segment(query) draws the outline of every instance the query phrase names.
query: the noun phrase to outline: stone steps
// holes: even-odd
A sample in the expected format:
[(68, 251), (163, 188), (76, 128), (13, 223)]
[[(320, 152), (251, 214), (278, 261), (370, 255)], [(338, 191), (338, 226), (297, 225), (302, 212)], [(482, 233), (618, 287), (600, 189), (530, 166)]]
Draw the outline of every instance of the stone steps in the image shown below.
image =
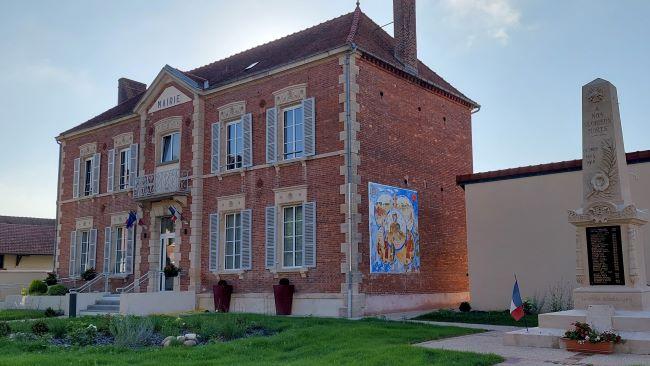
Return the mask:
[(104, 296), (96, 301), (95, 304), (88, 306), (88, 308), (79, 312), (80, 316), (89, 316), (106, 315), (110, 315), (119, 314), (120, 308), (120, 299), (119, 295), (110, 294)]

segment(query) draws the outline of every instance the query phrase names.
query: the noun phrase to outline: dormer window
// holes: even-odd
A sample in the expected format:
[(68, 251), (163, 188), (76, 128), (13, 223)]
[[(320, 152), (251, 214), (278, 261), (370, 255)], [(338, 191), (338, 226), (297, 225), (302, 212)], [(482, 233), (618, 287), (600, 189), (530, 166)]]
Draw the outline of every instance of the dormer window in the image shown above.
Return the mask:
[(175, 162), (179, 160), (180, 146), (180, 132), (175, 132), (170, 134), (169, 134), (162, 137), (162, 150), (161, 163)]

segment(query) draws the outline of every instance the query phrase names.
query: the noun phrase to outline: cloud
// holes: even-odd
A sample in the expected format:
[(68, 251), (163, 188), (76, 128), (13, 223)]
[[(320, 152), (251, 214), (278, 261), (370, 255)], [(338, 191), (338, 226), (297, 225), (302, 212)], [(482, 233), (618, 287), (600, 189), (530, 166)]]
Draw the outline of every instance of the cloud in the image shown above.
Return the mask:
[(471, 47), (475, 41), (485, 37), (495, 40), (504, 46), (508, 44), (511, 32), (520, 27), (521, 14), (519, 10), (513, 7), (510, 0), (444, 0), (443, 4), (447, 11), (446, 21), (455, 27), (460, 29), (466, 32), (466, 42), (468, 47)]

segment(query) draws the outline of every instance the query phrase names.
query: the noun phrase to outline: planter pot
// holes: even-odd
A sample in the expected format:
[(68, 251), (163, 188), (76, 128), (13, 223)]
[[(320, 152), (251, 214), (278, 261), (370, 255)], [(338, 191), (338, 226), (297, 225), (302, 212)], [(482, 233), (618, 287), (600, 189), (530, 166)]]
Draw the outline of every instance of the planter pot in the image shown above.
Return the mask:
[(233, 285), (213, 285), (213, 297), (214, 301), (215, 311), (222, 312), (229, 312), (229, 309), (231, 300), (231, 296), (233, 291)]
[(610, 342), (606, 342), (592, 343), (585, 341), (583, 343), (579, 343), (579, 341), (566, 338), (561, 338), (565, 345), (565, 347), (568, 351), (577, 352), (591, 353), (604, 354), (610, 354), (614, 352), (614, 343)]
[(294, 292), (294, 285), (273, 285), (274, 294), (276, 311), (276, 315), (289, 315), (291, 314), (293, 294)]

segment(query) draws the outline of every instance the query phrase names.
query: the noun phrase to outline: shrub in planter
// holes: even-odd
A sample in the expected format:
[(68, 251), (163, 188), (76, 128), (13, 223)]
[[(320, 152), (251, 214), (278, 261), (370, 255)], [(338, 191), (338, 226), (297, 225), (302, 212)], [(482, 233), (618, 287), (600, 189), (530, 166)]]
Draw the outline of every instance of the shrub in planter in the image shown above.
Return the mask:
[(143, 347), (150, 344), (154, 331), (154, 323), (148, 318), (141, 318), (133, 316), (127, 316), (123, 317), (116, 317), (112, 318), (109, 327), (109, 331), (114, 337), (114, 344), (117, 346), (133, 348)]
[(95, 269), (93, 268), (87, 268), (80, 276), (81, 278), (86, 281), (90, 281), (96, 277), (97, 275), (97, 273)]
[(295, 289), (294, 287), (287, 278), (281, 278), (278, 285), (273, 285), (274, 295), (276, 310), (276, 315), (289, 315), (291, 314), (293, 294)]
[(165, 275), (165, 277), (177, 277), (179, 274), (181, 270), (182, 269), (176, 266), (172, 263), (170, 263), (165, 266), (163, 271)]
[(42, 295), (46, 293), (47, 293), (48, 288), (47, 284), (43, 281), (39, 280), (33, 280), (30, 284), (28, 290), (28, 294), (31, 295)]
[(49, 328), (47, 324), (43, 321), (36, 321), (36, 322), (32, 324), (31, 329), (33, 334), (40, 336), (41, 336), (49, 332)]
[(233, 286), (228, 284), (226, 280), (220, 280), (217, 285), (213, 286), (213, 296), (215, 311), (222, 312), (228, 312), (231, 300), (233, 290)]
[(66, 286), (59, 284), (55, 285), (53, 285), (48, 288), (47, 293), (48, 296), (62, 296), (69, 292), (68, 288)]
[(471, 310), (471, 305), (467, 302), (461, 302), (459, 308), (460, 311), (463, 312), (470, 312)]
[(52, 286), (57, 284), (57, 277), (56, 273), (52, 272), (49, 272), (44, 280), (44, 281), (48, 286)]
[(7, 337), (11, 332), (11, 328), (8, 322), (0, 322), (0, 337)]

